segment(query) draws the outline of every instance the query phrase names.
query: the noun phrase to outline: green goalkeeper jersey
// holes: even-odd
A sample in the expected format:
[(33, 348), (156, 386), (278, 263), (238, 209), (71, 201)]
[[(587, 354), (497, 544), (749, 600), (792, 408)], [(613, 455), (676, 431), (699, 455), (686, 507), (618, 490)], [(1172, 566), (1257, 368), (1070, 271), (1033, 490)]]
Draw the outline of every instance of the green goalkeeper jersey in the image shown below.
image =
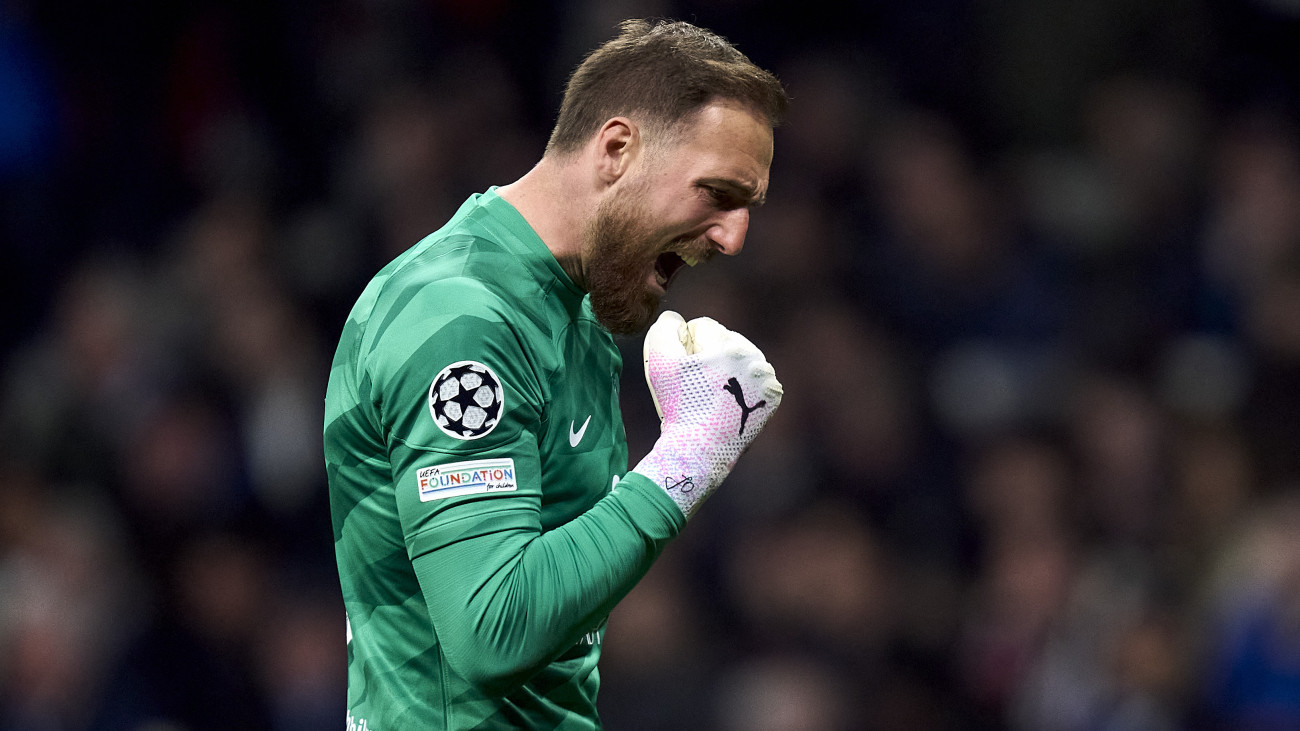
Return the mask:
[(348, 623), (348, 729), (594, 729), (600, 726), (596, 710), (597, 664), (606, 617), (685, 521), (663, 489), (627, 469), (628, 453), (617, 399), (621, 359), (611, 336), (594, 318), (587, 300), (521, 215), (493, 189), (470, 198), (447, 224), (390, 263), (367, 285), (346, 322), (327, 385), (324, 439), (335, 547)]

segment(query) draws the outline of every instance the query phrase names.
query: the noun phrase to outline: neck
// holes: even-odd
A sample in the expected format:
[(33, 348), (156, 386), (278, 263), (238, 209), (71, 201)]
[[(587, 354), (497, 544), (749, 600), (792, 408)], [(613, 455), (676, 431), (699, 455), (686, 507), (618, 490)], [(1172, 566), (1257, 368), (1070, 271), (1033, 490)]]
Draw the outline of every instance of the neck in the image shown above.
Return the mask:
[(586, 279), (585, 270), (580, 257), (576, 255), (570, 256), (557, 256), (556, 258), (561, 267), (575, 285), (584, 292), (591, 291)]
[(542, 240), (570, 279), (581, 289), (588, 290), (582, 257), (582, 238), (590, 213), (594, 208), (594, 203), (578, 173), (578, 166), (548, 157), (544, 157), (536, 166), (515, 182), (499, 188), (497, 193), (518, 211)]

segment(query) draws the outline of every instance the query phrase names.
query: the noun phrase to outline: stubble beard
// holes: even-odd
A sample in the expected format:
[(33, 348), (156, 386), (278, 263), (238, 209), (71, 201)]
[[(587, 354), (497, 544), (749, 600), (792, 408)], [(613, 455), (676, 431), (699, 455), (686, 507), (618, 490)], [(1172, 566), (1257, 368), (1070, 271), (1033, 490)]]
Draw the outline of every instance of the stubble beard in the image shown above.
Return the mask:
[(610, 198), (601, 203), (584, 233), (584, 250), (588, 253), (585, 273), (593, 310), (598, 321), (612, 333), (623, 335), (638, 333), (648, 326), (658, 308), (660, 297), (646, 285), (647, 278), (653, 270), (654, 258), (659, 252), (648, 216), (635, 202), (637, 196), (633, 193), (627, 196)]

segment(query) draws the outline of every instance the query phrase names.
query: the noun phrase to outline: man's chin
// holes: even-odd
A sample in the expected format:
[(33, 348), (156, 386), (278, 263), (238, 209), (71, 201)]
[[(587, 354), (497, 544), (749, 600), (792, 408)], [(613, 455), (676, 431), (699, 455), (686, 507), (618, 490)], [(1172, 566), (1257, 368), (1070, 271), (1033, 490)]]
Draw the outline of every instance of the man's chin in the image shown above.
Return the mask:
[(660, 295), (646, 290), (639, 300), (619, 302), (604, 301), (593, 296), (592, 301), (593, 311), (599, 323), (615, 335), (633, 335), (643, 332), (654, 319), (659, 309)]

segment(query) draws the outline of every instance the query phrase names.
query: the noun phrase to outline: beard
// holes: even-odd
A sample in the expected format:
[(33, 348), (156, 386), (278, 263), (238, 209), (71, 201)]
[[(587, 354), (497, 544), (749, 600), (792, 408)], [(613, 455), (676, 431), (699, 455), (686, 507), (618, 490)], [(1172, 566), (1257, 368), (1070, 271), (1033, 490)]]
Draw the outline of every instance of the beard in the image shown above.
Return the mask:
[(584, 233), (583, 249), (587, 253), (586, 280), (594, 313), (598, 321), (612, 333), (625, 335), (639, 332), (648, 326), (658, 308), (660, 296), (648, 288), (646, 281), (653, 270), (655, 259), (664, 245), (657, 240), (647, 214), (635, 203), (639, 198), (636, 191), (630, 191), (629, 195), (606, 199), (601, 203)]

